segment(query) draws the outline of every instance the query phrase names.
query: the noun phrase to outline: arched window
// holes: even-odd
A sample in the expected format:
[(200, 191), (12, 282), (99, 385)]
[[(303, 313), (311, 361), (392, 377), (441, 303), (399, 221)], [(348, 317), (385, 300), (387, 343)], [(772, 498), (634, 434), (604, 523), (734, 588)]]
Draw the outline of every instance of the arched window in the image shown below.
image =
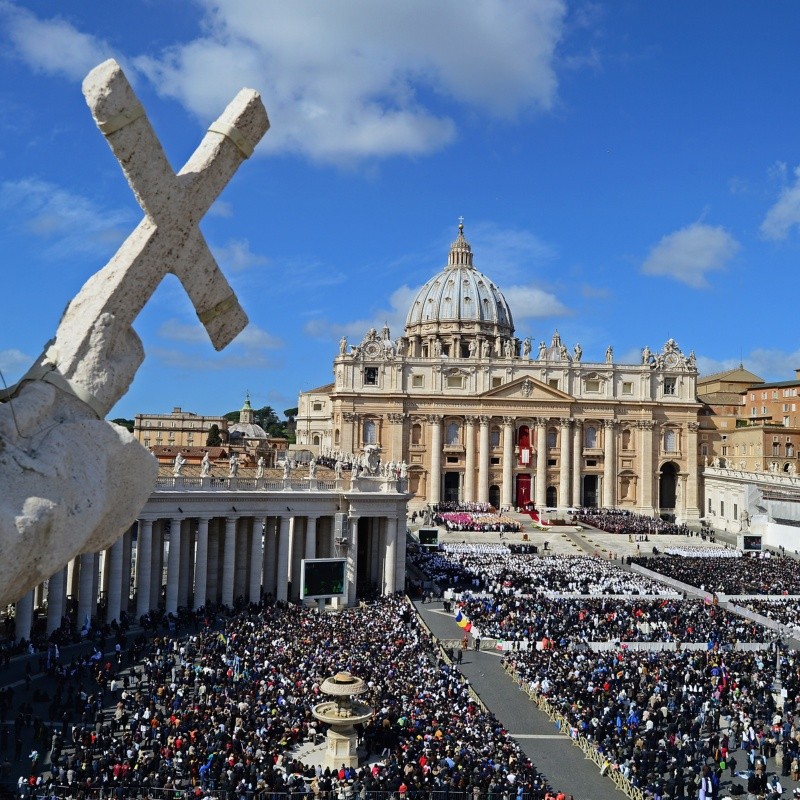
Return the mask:
[(794, 456), (794, 447), (792, 443), (787, 443), (786, 446), (786, 456), (790, 458)]
[(500, 447), (500, 431), (499, 427), (492, 427), (490, 433), (490, 443), (491, 447)]
[(339, 429), (335, 429), (334, 434), (334, 443), (337, 447), (340, 443), (340, 433)]
[(377, 444), (377, 427), (374, 420), (365, 420), (363, 430), (363, 441), (365, 445)]
[(459, 444), (460, 430), (460, 425), (456, 422), (449, 422), (446, 427), (446, 445), (455, 446)]
[(318, 434), (314, 434), (312, 438), (312, 444), (319, 446), (320, 442), (320, 437)]
[(420, 445), (422, 441), (422, 426), (418, 423), (412, 424), (411, 433), (411, 445)]
[(622, 435), (622, 450), (631, 450), (631, 444), (632, 438), (630, 429), (624, 429)]
[(588, 426), (585, 431), (585, 447), (589, 449), (596, 448), (597, 446), (597, 429), (593, 426)]
[(668, 453), (677, 452), (677, 439), (675, 430), (671, 429), (667, 429), (664, 433), (664, 451)]
[(547, 435), (547, 444), (548, 448), (552, 449), (557, 446), (557, 430), (554, 428), (549, 428)]

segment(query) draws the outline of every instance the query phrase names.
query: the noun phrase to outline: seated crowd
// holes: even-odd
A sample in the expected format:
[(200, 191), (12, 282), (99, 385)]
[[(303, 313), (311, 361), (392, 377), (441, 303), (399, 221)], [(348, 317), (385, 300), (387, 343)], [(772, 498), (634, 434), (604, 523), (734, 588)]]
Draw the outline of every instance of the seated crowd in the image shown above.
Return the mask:
[[(766, 558), (734, 558), (681, 557), (671, 556), (633, 558), (632, 562), (671, 578), (710, 592), (734, 595), (800, 595), (800, 561), (784, 556), (774, 556)], [(720, 554), (726, 551), (714, 551)]]
[[(138, 786), (151, 792), (157, 789), (189, 789), (198, 796), (210, 790), (243, 796), (252, 791), (318, 793), (341, 790), (368, 797), (370, 791), (413, 793), (417, 790), (524, 795), (532, 800), (550, 797), (546, 781), (494, 717), (476, 702), (463, 675), (443, 662), (402, 598), (393, 596), (333, 615), (282, 604), (252, 605), (223, 621), (223, 629), (209, 624), (184, 640), (155, 640), (135, 679), (119, 680), (115, 663), (102, 661), (92, 671), (52, 668), (58, 684), (58, 697), (70, 710), (81, 697), (77, 724), (68, 730), (69, 712), (53, 737), (51, 756), (53, 777), (46, 783), (70, 786), (75, 792)], [(369, 694), (362, 697), (375, 707), (375, 713), (359, 732), (359, 740), (376, 765), (341, 772), (305, 766), (291, 755), (295, 745), (318, 739), (320, 729), (310, 710), (325, 697), (319, 690), (323, 679), (344, 669), (368, 681)], [(112, 719), (106, 721), (100, 709), (109, 702), (117, 704)], [(67, 736), (74, 746), (66, 750)]]
[(487, 512), (465, 511), (436, 511), (433, 516), (433, 524), (442, 525), (449, 531), (480, 532), (517, 532), (522, 530), (522, 526), (512, 518), (493, 511)]
[(579, 509), (576, 514), (578, 521), (609, 533), (621, 533), (635, 535), (664, 534), (689, 536), (691, 532), (687, 525), (668, 522), (659, 518), (647, 516), (624, 510), (589, 507)]

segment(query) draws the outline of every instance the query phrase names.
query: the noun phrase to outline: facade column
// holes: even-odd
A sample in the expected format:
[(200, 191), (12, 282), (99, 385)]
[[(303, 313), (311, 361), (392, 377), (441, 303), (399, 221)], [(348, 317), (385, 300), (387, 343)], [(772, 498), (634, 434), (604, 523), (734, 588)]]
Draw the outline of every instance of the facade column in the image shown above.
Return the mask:
[(84, 553), (79, 556), (80, 564), (78, 615), (77, 626), (79, 630), (87, 626), (87, 621), (91, 622), (93, 607), (93, 602), (92, 593), (94, 586), (94, 577), (96, 558), (96, 553)]
[(208, 549), (209, 517), (199, 517), (198, 522), (194, 572), (195, 576), (193, 602), (193, 610), (197, 610), (206, 605), (207, 580), (208, 568)]
[(507, 508), (511, 508), (513, 504), (513, 476), (514, 454), (513, 446), (514, 436), (514, 417), (503, 417), (502, 426), (502, 478), (501, 505)]
[(31, 632), (33, 619), (34, 597), (34, 589), (33, 588), (15, 603), (15, 638), (17, 642), (24, 640), (29, 641), (31, 636)]
[(616, 504), (616, 487), (617, 473), (615, 453), (615, 440), (616, 420), (604, 420), (604, 453), (603, 486), (603, 506), (606, 508), (613, 508)]
[(317, 516), (309, 516), (306, 519), (305, 546), (304, 559), (315, 559), (317, 550)]
[(124, 612), (127, 614), (129, 610), (130, 598), (132, 585), (131, 576), (133, 528), (132, 525), (125, 533), (123, 537), (123, 565), (122, 569), (123, 579), (123, 590), (121, 596), (120, 613)]
[(465, 502), (473, 502), (476, 500), (475, 489), (475, 427), (476, 417), (472, 415), (465, 416), (465, 445), (466, 449), (465, 462), (465, 475), (464, 498)]
[(152, 534), (153, 521), (148, 519), (140, 519), (138, 524), (136, 570), (137, 603), (136, 610), (137, 619), (146, 614), (150, 609), (151, 568)]
[(249, 578), (249, 602), (253, 603), (257, 603), (261, 600), (262, 580), (263, 552), (263, 544), (266, 527), (266, 517), (254, 517), (251, 535), (250, 562), (249, 567), (250, 571)]
[(571, 443), (571, 431), (572, 420), (568, 418), (562, 418), (560, 421), (560, 462), (558, 508), (564, 511), (569, 505), (570, 496), (569, 492)]
[(489, 430), (490, 416), (483, 415), (479, 417), (479, 448), (478, 457), (479, 463), (477, 497), (479, 503), (487, 503), (489, 499), (489, 462), (490, 458), (489, 435)]
[(430, 472), (428, 490), (428, 495), (429, 503), (434, 504), (438, 504), (441, 500), (442, 466), (442, 415), (434, 414), (430, 414), (428, 418), (431, 445), (430, 456)]
[(206, 603), (214, 603), (218, 602), (219, 596), (219, 554), (221, 541), (223, 537), (222, 531), (224, 518), (214, 518), (209, 525), (208, 550), (208, 556), (206, 580)]
[(698, 436), (699, 422), (689, 422), (687, 426), (686, 459), (688, 474), (684, 501), (685, 505), (683, 522), (693, 525), (699, 525), (701, 513), (699, 506), (698, 475), (697, 459), (698, 455)]
[(546, 505), (547, 471), (547, 424), (548, 420), (545, 418), (536, 418), (537, 440), (535, 489), (535, 504), (538, 510), (543, 509)]
[(576, 419), (574, 423), (573, 438), (572, 481), (572, 507), (579, 508), (582, 504), (581, 499), (582, 477), (582, 468), (583, 434), (582, 421)]
[(171, 518), (169, 541), (169, 551), (168, 556), (165, 613), (177, 614), (180, 573), (181, 539), (181, 528), (182, 518)]
[[(123, 578), (124, 537), (120, 537), (106, 552), (105, 569), (108, 573), (108, 587), (105, 622), (111, 624), (115, 619), (119, 622), (123, 584), (127, 586), (127, 578)], [(49, 608), (48, 610), (48, 623), (49, 621)]]
[(151, 571), (150, 594), (149, 609), (156, 610), (160, 608), (161, 591), (163, 583), (163, 561), (164, 539), (164, 520), (159, 519), (153, 527), (153, 531), (151, 555)]
[(401, 413), (389, 413), (387, 418), (390, 425), (389, 436), (390, 460), (395, 460), (398, 464), (403, 460), (405, 455), (403, 450), (404, 442), (404, 428), (405, 416)]
[(359, 516), (352, 516), (350, 519), (350, 530), (349, 545), (347, 549), (347, 579), (348, 583), (347, 592), (347, 604), (352, 607), (356, 605), (357, 591), (358, 559), (358, 534)]
[(388, 596), (393, 595), (396, 590), (396, 566), (398, 522), (397, 517), (389, 516), (386, 520), (385, 552), (384, 559), (383, 582), (383, 595)]
[(291, 518), (287, 516), (281, 516), (278, 540), (277, 571), (275, 596), (278, 602), (286, 602), (288, 599), (288, 579), (290, 552), (290, 528)]
[(236, 544), (236, 536), (238, 517), (233, 517), (227, 516), (225, 522), (225, 534), (223, 560), (221, 601), (224, 606), (233, 607), (234, 595), (235, 562)]
[(641, 514), (652, 516), (655, 510), (653, 499), (654, 478), (653, 455), (653, 441), (655, 424), (653, 420), (643, 420), (638, 422), (640, 437), (639, 448), (641, 468), (640, 472), (641, 484), (641, 491), (638, 496), (640, 504), (637, 510)]
[(46, 631), (48, 636), (60, 627), (64, 611), (65, 590), (66, 576), (66, 567), (59, 570), (49, 578), (47, 600), (48, 604), (47, 615), (47, 626)]
[(181, 525), (180, 533), (181, 543), (181, 548), (178, 596), (178, 606), (184, 608), (189, 608), (190, 591), (193, 581), (193, 558), (192, 535), (193, 519), (184, 519)]

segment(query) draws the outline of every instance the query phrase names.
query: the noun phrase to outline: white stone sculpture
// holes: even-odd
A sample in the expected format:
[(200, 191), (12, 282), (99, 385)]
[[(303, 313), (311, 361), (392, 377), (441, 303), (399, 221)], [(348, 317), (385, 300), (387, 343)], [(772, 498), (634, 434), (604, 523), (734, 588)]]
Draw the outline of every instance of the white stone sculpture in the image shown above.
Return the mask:
[(266, 460), (263, 455), (258, 458), (256, 476), (259, 479), (264, 477), (265, 470), (266, 466)]
[(407, 463), (403, 460), (400, 465), (400, 479), (406, 479), (408, 472), (408, 467)]
[(309, 478), (316, 478), (316, 471), (317, 467), (315, 459), (314, 460), (313, 456), (309, 463)]
[(201, 463), (200, 477), (202, 478), (210, 476), (211, 472), (211, 465), (210, 458), (208, 452), (205, 452)]
[(522, 353), (524, 358), (529, 358), (532, 350), (532, 342), (530, 337), (526, 337), (523, 342), (523, 346)]
[(573, 350), (574, 354), (574, 362), (580, 362), (582, 357), (582, 348), (580, 344), (576, 343)]
[(239, 464), (239, 458), (237, 452), (232, 452), (229, 458), (229, 477), (234, 478), (238, 476)]
[(283, 480), (289, 480), (291, 476), (291, 464), (288, 458), (284, 461), (283, 468)]
[(347, 340), (346, 336), (342, 336), (339, 341), (339, 351), (340, 355), (344, 355), (346, 353), (347, 345)]
[(613, 363), (613, 347), (609, 345), (606, 350), (605, 355), (605, 360), (607, 364)]
[(111, 546), (135, 519), (152, 491), (157, 473), (156, 459), (126, 430), (103, 419), (128, 388), (145, 355), (132, 324), (167, 272), (173, 272), (184, 286), (216, 349), (223, 349), (244, 327), (248, 321), (201, 235), (197, 223), (268, 128), (267, 115), (256, 92), (242, 91), (213, 125), (180, 173), (175, 176), (143, 109), (118, 64), (110, 59), (89, 72), (82, 89), (94, 118), (123, 169), (146, 215), (105, 267), (91, 277), (65, 310), (52, 343), (19, 383), (0, 394), (0, 531), (0, 605), (16, 601), (79, 554), (101, 551)]
[(182, 471), (186, 461), (185, 457), (179, 452), (178, 452), (175, 457), (173, 464), (173, 476), (177, 477), (182, 475)]
[(342, 478), (343, 467), (341, 459), (337, 459), (334, 467), (335, 477), (337, 480)]

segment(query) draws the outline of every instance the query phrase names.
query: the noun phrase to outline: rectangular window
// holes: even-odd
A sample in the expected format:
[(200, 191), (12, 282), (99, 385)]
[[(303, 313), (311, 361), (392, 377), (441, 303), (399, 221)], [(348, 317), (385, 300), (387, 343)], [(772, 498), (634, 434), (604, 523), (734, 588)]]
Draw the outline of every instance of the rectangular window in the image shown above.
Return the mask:
[(728, 446), (723, 446), (722, 449), (722, 454), (723, 456), (727, 456), (728, 454), (728, 450), (729, 450)]
[(733, 519), (736, 520), (738, 519), (738, 506), (734, 502), (733, 507)]
[(711, 498), (708, 498), (708, 512), (711, 512), (712, 510), (712, 502)]
[(555, 459), (548, 459), (548, 463), (547, 461), (549, 467), (553, 467), (557, 466), (557, 460)]
[(725, 510), (724, 501), (720, 501), (720, 516), (724, 518), (725, 512)]
[(597, 463), (596, 459), (587, 459), (586, 462), (586, 466), (589, 467), (596, 467)]
[(378, 385), (378, 367), (365, 367), (364, 372), (364, 385), (371, 385), (373, 386)]
[(622, 382), (622, 395), (633, 395), (633, 382)]
[(676, 380), (673, 378), (666, 378), (664, 382), (664, 395), (676, 395)]
[(492, 382), (491, 384), (492, 388), (497, 388), (501, 386), (502, 384), (502, 378), (500, 377), (494, 377), (492, 378)]
[(788, 412), (789, 410), (789, 404), (787, 403), (788, 404), (783, 404), (783, 410), (784, 412)]
[(751, 409), (751, 416), (754, 417), (756, 416), (756, 409), (757, 408), (753, 407)]
[(708, 445), (706, 444), (701, 444), (701, 448), (700, 448), (702, 457), (703, 456), (707, 456), (708, 454)]
[(784, 416), (783, 419), (783, 423), (784, 427), (789, 427), (789, 416)]
[(777, 391), (773, 391), (772, 394), (772, 399), (774, 400), (778, 399), (778, 393)]
[(459, 462), (459, 457), (457, 456), (447, 456), (446, 460), (448, 464), (458, 464)]
[(591, 392), (598, 393), (600, 390), (600, 380), (587, 380), (585, 383), (585, 388), (587, 392)]
[(557, 379), (550, 379), (548, 382), (549, 386), (553, 388), (558, 389), (559, 387), (559, 380)]
[(500, 463), (500, 458), (498, 457), (491, 457), (489, 462), (493, 465), (499, 465)]
[(424, 375), (412, 375), (412, 388), (424, 388)]
[(459, 375), (451, 375), (447, 377), (446, 383), (448, 388), (463, 388), (463, 376)]
[(321, 402), (314, 402), (312, 406), (312, 410), (315, 411), (322, 411), (323, 406)]

